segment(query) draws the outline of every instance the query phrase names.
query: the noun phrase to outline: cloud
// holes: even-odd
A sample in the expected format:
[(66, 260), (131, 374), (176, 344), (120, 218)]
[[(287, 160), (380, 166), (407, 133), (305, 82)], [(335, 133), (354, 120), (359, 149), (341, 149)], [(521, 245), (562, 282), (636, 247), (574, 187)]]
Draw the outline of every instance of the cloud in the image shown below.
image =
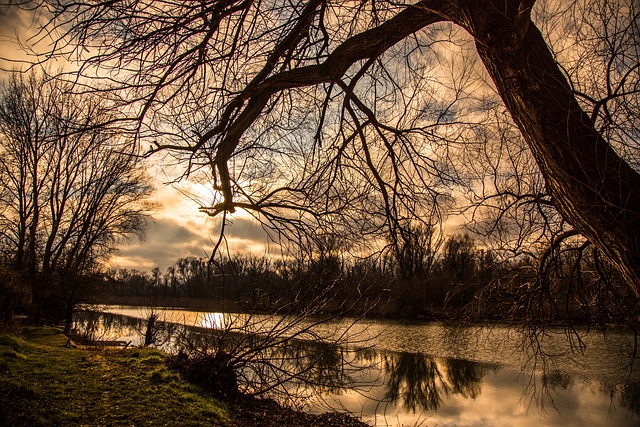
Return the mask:
[[(144, 241), (134, 241), (123, 244), (117, 253), (110, 260), (109, 264), (114, 268), (121, 268), (149, 270), (157, 266), (163, 272), (178, 259), (191, 256), (198, 257), (210, 257), (218, 231), (215, 226), (216, 221), (207, 220), (205, 215), (199, 214), (187, 206), (179, 210), (162, 210), (154, 222), (150, 224)], [(227, 241), (231, 255), (238, 253), (262, 255), (266, 249), (268, 239), (261, 227), (250, 219), (246, 218), (239, 218), (234, 220), (232, 225), (227, 230)]]
[(151, 231), (155, 237), (161, 236), (162, 240), (169, 242), (181, 242), (198, 240), (202, 235), (192, 228), (190, 223), (182, 224), (179, 219), (171, 220), (167, 218), (154, 221)]
[(154, 267), (158, 267), (164, 270), (179, 258), (190, 256), (205, 256), (207, 247), (211, 244), (208, 236), (202, 228), (196, 229), (191, 223), (183, 224), (178, 219), (161, 218), (154, 221), (148, 228), (146, 237), (142, 242), (137, 241), (125, 243), (119, 250), (117, 254), (109, 262), (115, 268), (135, 268), (143, 270), (149, 270)]
[(257, 221), (252, 218), (236, 218), (231, 221), (231, 224), (228, 228), (228, 236), (233, 239), (252, 240), (258, 238), (265, 242), (268, 238), (267, 234)]
[(12, 2), (0, 4), (0, 68), (8, 70), (18, 66), (18, 62), (26, 59), (26, 53), (20, 48), (20, 43), (26, 43), (38, 30), (38, 22), (43, 19), (43, 15), (42, 11), (36, 10), (24, 10)]
[[(130, 241), (121, 245), (118, 252), (111, 257), (109, 263), (112, 268), (123, 268), (145, 270), (149, 271), (157, 266), (163, 272), (180, 258), (189, 257), (210, 257), (219, 234), (220, 218), (212, 218), (198, 210), (199, 206), (209, 204), (204, 185), (195, 185), (186, 179), (173, 184), (164, 184), (176, 180), (183, 172), (180, 165), (167, 164), (167, 159), (158, 155), (147, 161), (146, 165), (150, 178), (155, 189), (151, 201), (158, 205), (157, 211), (153, 214), (154, 220), (149, 226), (144, 241)], [(232, 256), (238, 253), (263, 255), (268, 245), (268, 237), (256, 220), (247, 213), (240, 210), (231, 216), (230, 224), (225, 230), (229, 251)], [(184, 195), (191, 194), (191, 198)]]
[(24, 27), (24, 12), (17, 6), (11, 2), (12, 3), (6, 4), (0, 4), (0, 27), (3, 34), (9, 31), (13, 28), (20, 27)]

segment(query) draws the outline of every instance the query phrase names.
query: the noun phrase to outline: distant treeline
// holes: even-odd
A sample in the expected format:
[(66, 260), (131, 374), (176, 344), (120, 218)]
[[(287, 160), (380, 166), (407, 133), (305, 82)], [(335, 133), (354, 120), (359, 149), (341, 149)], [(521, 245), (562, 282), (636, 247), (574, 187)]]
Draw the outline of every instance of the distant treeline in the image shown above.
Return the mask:
[(472, 320), (524, 320), (532, 322), (551, 322), (568, 321), (604, 323), (617, 323), (634, 321), (638, 308), (625, 303), (624, 287), (619, 285), (608, 272), (592, 268), (598, 261), (579, 247), (566, 248), (551, 256), (545, 255), (545, 268), (540, 268), (540, 260), (527, 257), (507, 260), (499, 257), (497, 252), (480, 248), (469, 235), (447, 238), (437, 251), (416, 250), (410, 257), (384, 256), (361, 259), (328, 253), (304, 259), (273, 259), (249, 255), (237, 255), (216, 263), (193, 257), (181, 258), (163, 273), (157, 268), (150, 273), (137, 270), (114, 270), (105, 286), (104, 301), (170, 305), (187, 305), (219, 309), (272, 312), (283, 309), (303, 310), (314, 304), (317, 312), (337, 312), (350, 310), (351, 314), (431, 319), (464, 318)]

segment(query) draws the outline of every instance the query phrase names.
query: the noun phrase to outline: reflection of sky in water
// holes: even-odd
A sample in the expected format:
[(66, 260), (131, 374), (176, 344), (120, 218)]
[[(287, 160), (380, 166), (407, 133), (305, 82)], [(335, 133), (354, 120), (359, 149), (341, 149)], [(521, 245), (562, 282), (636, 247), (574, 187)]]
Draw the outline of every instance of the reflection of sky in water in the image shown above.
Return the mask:
[(201, 327), (215, 329), (221, 329), (228, 323), (225, 320), (225, 314), (223, 313), (213, 312), (215, 313), (207, 313), (203, 314), (202, 320), (200, 322), (199, 326)]
[(375, 426), (470, 426), (517, 427), (556, 426), (577, 427), (594, 426), (631, 427), (640, 425), (640, 418), (618, 404), (618, 395), (612, 399), (595, 383), (577, 383), (567, 388), (557, 387), (550, 389), (542, 402), (539, 396), (535, 397), (523, 392), (527, 384), (528, 378), (523, 378), (519, 372), (508, 368), (502, 368), (486, 373), (480, 384), (480, 393), (474, 398), (466, 398), (459, 394), (444, 395), (440, 407), (436, 410), (418, 409), (414, 412), (404, 410), (402, 403), (385, 403), (385, 386), (374, 387), (365, 397), (356, 392), (348, 392), (330, 399), (336, 407), (342, 407), (355, 414), (362, 415), (365, 420), (375, 422)]
[[(350, 352), (350, 362), (375, 365), (378, 369), (359, 372), (353, 389), (323, 395), (324, 403), (312, 398), (306, 402), (308, 410), (325, 413), (327, 404), (333, 408), (342, 408), (380, 426), (512, 426), (516, 427), (551, 426), (598, 426), (625, 427), (640, 426), (640, 417), (626, 407), (639, 411), (640, 375), (628, 369), (628, 353), (633, 343), (628, 334), (612, 331), (606, 334), (592, 333), (583, 336), (588, 350), (586, 354), (575, 354), (567, 350), (566, 339), (560, 334), (547, 336), (543, 342), (545, 351), (556, 356), (544, 365), (522, 346), (523, 337), (516, 329), (504, 326), (453, 328), (439, 324), (404, 324), (388, 321), (367, 321), (353, 329), (358, 336), (367, 335), (374, 340), (373, 350), (359, 358)], [(162, 310), (161, 318), (166, 321), (198, 326), (220, 328), (236, 320), (239, 316), (220, 313), (202, 313), (179, 310)], [(140, 318), (146, 317), (140, 308), (110, 307), (109, 311)], [(390, 398), (389, 391), (394, 380), (399, 399)], [(262, 325), (271, 324), (266, 316), (255, 316)], [(415, 404), (415, 411), (407, 408), (407, 395)], [(328, 324), (322, 328), (340, 328), (340, 324)]]

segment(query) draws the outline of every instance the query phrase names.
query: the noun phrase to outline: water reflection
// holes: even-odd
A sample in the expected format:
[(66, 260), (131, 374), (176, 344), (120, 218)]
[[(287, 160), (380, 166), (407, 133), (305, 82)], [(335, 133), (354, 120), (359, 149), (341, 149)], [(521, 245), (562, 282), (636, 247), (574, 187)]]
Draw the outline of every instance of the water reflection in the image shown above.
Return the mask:
[(623, 384), (620, 388), (620, 398), (622, 406), (626, 408), (636, 414), (640, 414), (640, 382), (634, 381), (629, 383)]
[[(536, 365), (526, 369), (514, 369), (512, 360), (521, 360), (527, 358), (512, 351), (494, 354), (494, 358), (502, 362), (480, 362), (451, 357), (439, 357), (427, 354), (376, 348), (352, 349), (299, 340), (288, 340), (277, 346), (264, 346), (263, 358), (269, 361), (268, 369), (289, 374), (287, 388), (305, 397), (306, 408), (311, 411), (324, 411), (327, 406), (352, 412), (377, 425), (480, 425), (503, 426), (636, 426), (640, 425), (640, 377), (634, 369), (611, 371), (613, 354), (606, 345), (592, 346), (599, 352), (586, 361), (574, 362), (573, 366), (561, 357), (557, 364), (547, 360), (544, 367)], [(126, 316), (86, 314), (78, 319), (78, 327), (96, 330), (105, 337), (133, 340), (133, 344), (140, 344), (145, 321)], [(187, 329), (174, 325), (165, 329), (166, 341), (165, 350), (170, 350), (186, 337), (193, 340), (204, 332), (202, 328)], [(241, 373), (256, 382), (263, 375), (270, 375), (267, 368), (256, 365)], [(204, 316), (209, 325), (224, 325), (225, 315)], [(455, 336), (458, 345), (478, 345), (477, 340)], [(438, 325), (435, 332), (444, 336), (461, 333), (446, 331)], [(262, 340), (256, 334), (242, 339)], [(453, 339), (445, 345), (452, 347)], [(410, 328), (409, 333), (418, 334)], [(612, 347), (618, 346), (614, 340)]]
[(221, 329), (229, 325), (225, 320), (225, 313), (214, 312), (212, 313), (208, 313), (204, 314), (200, 326), (204, 328), (217, 329)]
[(417, 408), (432, 409), (439, 409), (443, 392), (448, 394), (449, 390), (438, 364), (433, 358), (407, 353), (400, 353), (397, 357), (385, 356), (385, 370), (389, 378), (387, 388), (386, 396), (392, 403), (401, 398), (403, 407), (414, 412)]

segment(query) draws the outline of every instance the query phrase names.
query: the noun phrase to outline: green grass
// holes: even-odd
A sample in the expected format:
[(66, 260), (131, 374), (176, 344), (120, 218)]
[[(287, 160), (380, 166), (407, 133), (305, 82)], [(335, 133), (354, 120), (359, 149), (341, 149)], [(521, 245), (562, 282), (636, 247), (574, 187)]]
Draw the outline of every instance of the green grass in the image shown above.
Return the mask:
[(167, 356), (159, 351), (148, 349), (107, 350), (99, 351), (65, 348), (67, 339), (57, 328), (26, 328), (22, 336), (0, 335), (0, 426), (162, 426), (169, 425), (192, 426), (223, 426), (229, 423), (228, 410), (224, 404), (208, 396), (199, 389), (183, 381), (178, 374), (166, 368), (165, 361)]

